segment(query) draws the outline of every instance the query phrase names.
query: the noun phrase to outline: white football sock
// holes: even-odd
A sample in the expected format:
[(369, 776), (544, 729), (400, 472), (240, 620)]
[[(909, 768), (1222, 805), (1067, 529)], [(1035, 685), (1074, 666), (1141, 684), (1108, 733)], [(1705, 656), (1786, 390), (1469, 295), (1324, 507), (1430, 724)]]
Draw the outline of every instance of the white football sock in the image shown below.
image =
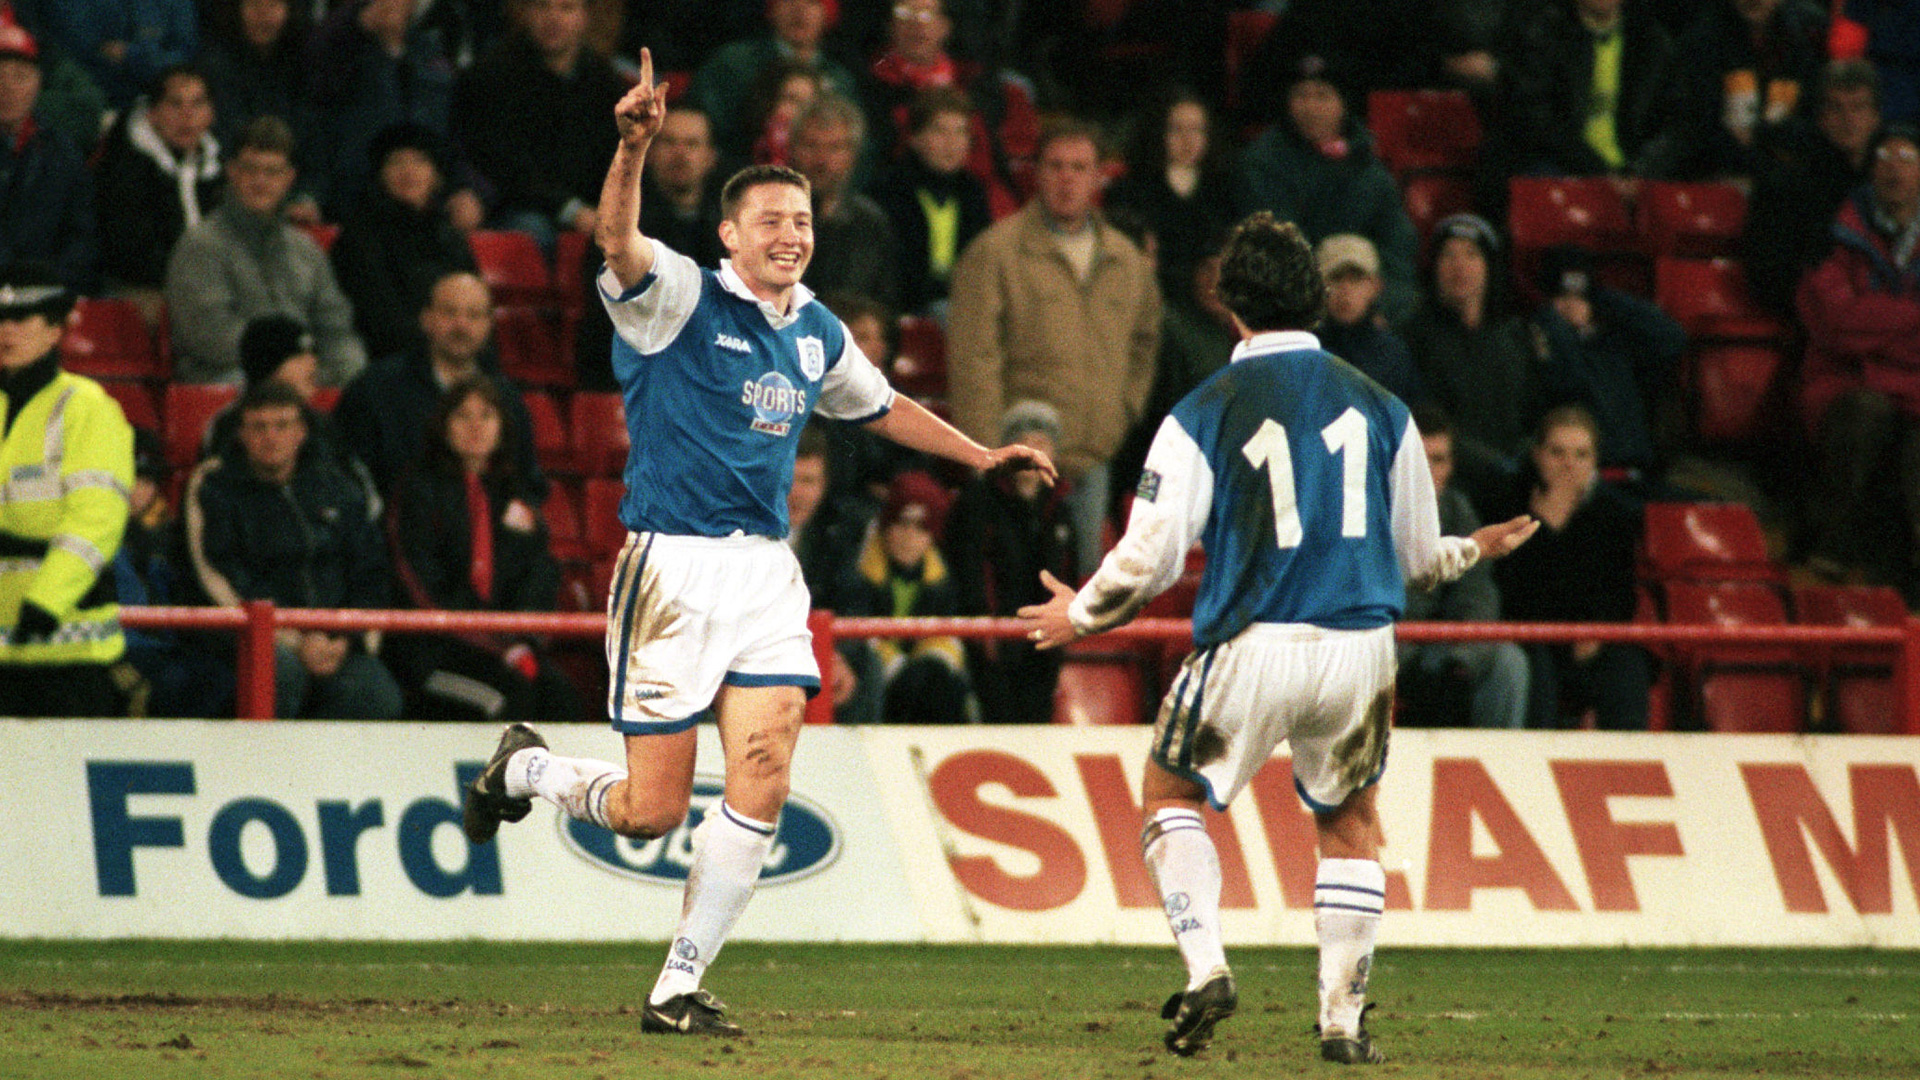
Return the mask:
[(1315, 894), (1315, 919), (1319, 948), (1320, 1025), (1323, 1037), (1335, 1033), (1352, 1037), (1358, 1033), (1378, 926), (1384, 906), (1385, 872), (1378, 861), (1357, 859), (1322, 859), (1319, 864)]
[(684, 894), (682, 918), (663, 970), (649, 998), (653, 1005), (698, 989), (705, 970), (715, 957), (751, 897), (774, 840), (775, 824), (753, 820), (735, 811), (723, 801), (707, 814), (692, 835), (693, 858)]
[(556, 756), (546, 749), (537, 747), (520, 750), (509, 757), (503, 775), (506, 794), (514, 798), (539, 796), (555, 804), (572, 818), (611, 828), (606, 815), (606, 799), (613, 786), (627, 777), (626, 772), (617, 766), (597, 760)]
[(1142, 833), (1142, 855), (1159, 892), (1177, 946), (1188, 970), (1188, 991), (1204, 984), (1209, 974), (1226, 963), (1219, 923), (1219, 903), (1222, 877), (1216, 849), (1199, 814), (1185, 808), (1164, 807), (1156, 812)]

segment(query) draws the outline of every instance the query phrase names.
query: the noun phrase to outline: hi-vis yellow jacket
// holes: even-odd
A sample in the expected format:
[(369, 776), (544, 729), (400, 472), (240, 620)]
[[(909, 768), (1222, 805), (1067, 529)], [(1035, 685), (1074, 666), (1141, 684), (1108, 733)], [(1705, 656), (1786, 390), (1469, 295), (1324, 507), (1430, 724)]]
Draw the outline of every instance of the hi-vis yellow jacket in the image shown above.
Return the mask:
[[(125, 650), (110, 566), (125, 533), (133, 474), (132, 430), (118, 404), (93, 380), (56, 370), (51, 353), (18, 373), (46, 364), (51, 378), (27, 378), (25, 403), (10, 400), (0, 388), (0, 418), (12, 418), (0, 446), (0, 664), (57, 664), (116, 661)], [(58, 630), (47, 640), (15, 647), (5, 641), (17, 621), (23, 600), (29, 600), (60, 620)], [(21, 379), (7, 380), (18, 390)]]

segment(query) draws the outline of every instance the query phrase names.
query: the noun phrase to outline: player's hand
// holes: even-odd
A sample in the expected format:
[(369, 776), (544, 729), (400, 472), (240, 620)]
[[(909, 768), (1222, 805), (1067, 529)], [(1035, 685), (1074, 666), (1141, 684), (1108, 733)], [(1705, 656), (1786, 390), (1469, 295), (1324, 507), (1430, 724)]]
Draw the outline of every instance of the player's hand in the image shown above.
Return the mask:
[(644, 47), (640, 51), (640, 74), (637, 83), (627, 92), (616, 106), (615, 116), (622, 142), (632, 149), (644, 149), (652, 140), (663, 124), (665, 112), (665, 87), (655, 87), (650, 51)]
[(1048, 455), (1034, 447), (1018, 443), (1014, 443), (988, 451), (985, 472), (1035, 470), (1039, 472), (1047, 485), (1051, 486), (1058, 480), (1058, 471)]
[(1497, 559), (1513, 552), (1535, 533), (1541, 523), (1531, 516), (1523, 514), (1507, 521), (1485, 526), (1473, 533), (1471, 538), (1479, 548), (1483, 558)]
[(1052, 592), (1051, 598), (1043, 604), (1024, 606), (1017, 611), (1018, 616), (1028, 624), (1029, 628), (1026, 638), (1042, 651), (1057, 648), (1078, 639), (1081, 635), (1068, 618), (1068, 610), (1076, 591), (1062, 583), (1049, 572), (1043, 569), (1040, 573), (1041, 582)]

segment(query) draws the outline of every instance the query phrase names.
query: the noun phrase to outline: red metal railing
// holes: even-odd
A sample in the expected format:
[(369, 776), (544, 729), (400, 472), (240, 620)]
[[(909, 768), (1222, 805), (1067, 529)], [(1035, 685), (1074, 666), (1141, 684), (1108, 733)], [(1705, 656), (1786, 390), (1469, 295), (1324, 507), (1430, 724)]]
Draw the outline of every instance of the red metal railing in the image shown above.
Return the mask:
[[(270, 719), (274, 714), (274, 634), (279, 629), (322, 630), (340, 633), (373, 630), (398, 633), (473, 632), (591, 638), (605, 635), (606, 617), (592, 613), (523, 613), (279, 608), (261, 600), (236, 608), (198, 607), (122, 607), (120, 620), (131, 629), (232, 630), (239, 633), (237, 715), (249, 719)], [(1909, 619), (1904, 627), (1760, 626), (1415, 622), (1398, 624), (1399, 638), (1413, 642), (1502, 640), (1546, 643), (1592, 640), (1676, 647), (1743, 645), (1783, 645), (1803, 648), (1816, 656), (1840, 647), (1877, 646), (1890, 650), (1903, 732), (1920, 736), (1920, 619)], [(927, 637), (1016, 638), (1026, 632), (1019, 620), (990, 618), (885, 618), (841, 617), (817, 610), (810, 619), (815, 651), (824, 672), (835, 637)], [(1185, 642), (1191, 631), (1187, 619), (1142, 618), (1102, 636), (1115, 642)], [(823, 693), (809, 704), (808, 723), (831, 723), (831, 701)]]

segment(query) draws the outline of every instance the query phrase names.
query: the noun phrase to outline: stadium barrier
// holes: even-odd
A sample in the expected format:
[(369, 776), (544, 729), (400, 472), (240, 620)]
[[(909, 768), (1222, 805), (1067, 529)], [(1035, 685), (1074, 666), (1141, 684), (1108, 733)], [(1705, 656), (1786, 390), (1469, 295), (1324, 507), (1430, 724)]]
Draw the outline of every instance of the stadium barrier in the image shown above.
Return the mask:
[[(233, 630), (238, 638), (236, 713), (242, 720), (274, 717), (274, 633), (279, 629), (398, 633), (491, 633), (596, 638), (605, 634), (606, 620), (601, 614), (282, 608), (265, 601), (251, 601), (240, 607), (122, 607), (121, 620), (128, 628), (163, 630)], [(1903, 627), (1870, 627), (1790, 625), (1728, 626), (1635, 623), (1615, 624), (1404, 622), (1396, 630), (1402, 642), (1514, 641), (1523, 643), (1622, 642), (1657, 648), (1701, 649), (1730, 646), (1788, 646), (1812, 655), (1845, 647), (1890, 648), (1900, 733), (1920, 736), (1920, 619), (1910, 618)], [(836, 637), (917, 637), (1018, 638), (1026, 632), (1020, 620), (999, 618), (848, 618), (817, 610), (809, 620), (815, 652), (825, 672)], [(1116, 643), (1178, 644), (1190, 639), (1190, 623), (1185, 619), (1143, 618), (1101, 636)], [(817, 694), (808, 705), (808, 723), (832, 723), (831, 701)]]

